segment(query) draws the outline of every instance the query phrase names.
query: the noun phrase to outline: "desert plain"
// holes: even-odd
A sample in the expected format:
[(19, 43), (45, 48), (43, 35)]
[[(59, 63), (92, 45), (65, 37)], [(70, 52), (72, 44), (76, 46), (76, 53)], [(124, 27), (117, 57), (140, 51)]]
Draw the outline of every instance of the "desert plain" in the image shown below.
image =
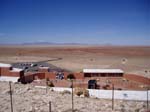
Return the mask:
[[(81, 72), (85, 68), (110, 68), (121, 69), (128, 73), (145, 76), (145, 77), (149, 77), (150, 73), (150, 46), (88, 46), (71, 46), (67, 45), (67, 46), (63, 45), (55, 46), (24, 46), (18, 45), (20, 46), (0, 46), (0, 62), (3, 63), (29, 62), (47, 61), (49, 63), (58, 67), (74, 72)], [(43, 89), (36, 88), (30, 84), (25, 85), (21, 84), (12, 84), (13, 96), (13, 103), (15, 112), (48, 112), (49, 108), (49, 101), (53, 102), (52, 103), (52, 112), (71, 112), (71, 94), (64, 94), (52, 91), (49, 90), (47, 94)], [(115, 100), (114, 110), (112, 110), (112, 105), (111, 100), (104, 99), (90, 98), (85, 98), (75, 97), (74, 106), (75, 104), (75, 112), (146, 112), (146, 102), (142, 101), (135, 101)], [(0, 112), (10, 112), (10, 105), (9, 86), (8, 82), (0, 82)], [(51, 61), (49, 60), (58, 59), (60, 60)]]
[(80, 72), (85, 68), (108, 68), (121, 69), (125, 71), (125, 73), (129, 73), (138, 75), (149, 76), (150, 72), (150, 46), (100, 46), (80, 45), (61, 45), (55, 46), (57, 45), (53, 45), (47, 46), (49, 45), (41, 46), (43, 45), (27, 46), (20, 45), (16, 46), (0, 46), (0, 62), (6, 63), (25, 62), (33, 62), (40, 61), (49, 60), (57, 58), (61, 58), (61, 60), (53, 61), (46, 61), (49, 63), (67, 70), (75, 72)]

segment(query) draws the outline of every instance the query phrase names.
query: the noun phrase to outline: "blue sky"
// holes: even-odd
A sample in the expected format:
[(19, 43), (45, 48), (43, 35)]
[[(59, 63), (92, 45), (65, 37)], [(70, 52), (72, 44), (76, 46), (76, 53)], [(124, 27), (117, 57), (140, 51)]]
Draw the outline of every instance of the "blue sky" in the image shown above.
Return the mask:
[(68, 43), (77, 43), (100, 44), (128, 45), (150, 45), (150, 0), (0, 0), (0, 43), (14, 43), (37, 42), (45, 42)]

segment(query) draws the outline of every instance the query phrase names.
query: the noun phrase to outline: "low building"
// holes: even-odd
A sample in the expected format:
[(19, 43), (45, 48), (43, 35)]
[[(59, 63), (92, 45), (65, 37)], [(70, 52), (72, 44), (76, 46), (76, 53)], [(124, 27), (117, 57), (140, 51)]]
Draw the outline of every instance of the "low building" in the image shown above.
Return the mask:
[(8, 64), (0, 63), (0, 81), (7, 81), (18, 82), (19, 81), (22, 76), (23, 78), (24, 72), (22, 69), (16, 68), (14, 68), (10, 65), (12, 64)]
[(83, 73), (85, 78), (88, 77), (123, 77), (124, 71), (120, 69), (83, 69)]
[(39, 67), (38, 70), (40, 72), (49, 72), (50, 70), (50, 68), (48, 67)]

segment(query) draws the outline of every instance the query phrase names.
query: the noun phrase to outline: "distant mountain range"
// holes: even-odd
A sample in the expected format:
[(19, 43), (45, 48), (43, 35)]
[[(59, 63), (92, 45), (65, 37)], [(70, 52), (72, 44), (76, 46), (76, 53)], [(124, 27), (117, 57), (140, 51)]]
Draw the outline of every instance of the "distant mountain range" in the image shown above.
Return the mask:
[(107, 46), (111, 46), (113, 45), (108, 43), (104, 44), (95, 44), (81, 43), (61, 43), (47, 42), (27, 42), (25, 43), (0, 43), (0, 45), (8, 46), (6, 45), (14, 46), (19, 45), (17, 46), (21, 45), (25, 45), (23, 46), (30, 45), (94, 45)]
[(84, 43), (86, 44), (78, 43), (60, 43), (46, 42), (28, 42), (26, 43), (0, 43), (0, 45), (90, 45), (92, 44), (88, 44)]
[(88, 44), (74, 43), (60, 43), (46, 42), (34, 42), (30, 43), (23, 43), (20, 45), (88, 45)]

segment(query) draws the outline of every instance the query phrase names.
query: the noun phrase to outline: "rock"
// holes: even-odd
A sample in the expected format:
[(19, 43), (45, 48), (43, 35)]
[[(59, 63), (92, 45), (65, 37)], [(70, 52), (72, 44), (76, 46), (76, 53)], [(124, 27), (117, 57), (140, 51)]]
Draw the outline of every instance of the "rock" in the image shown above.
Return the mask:
[(82, 98), (86, 97), (82, 94), (82, 95), (79, 96)]
[(75, 97), (79, 97), (81, 96), (75, 95)]
[(29, 112), (33, 112), (33, 107), (31, 106), (30, 105)]

